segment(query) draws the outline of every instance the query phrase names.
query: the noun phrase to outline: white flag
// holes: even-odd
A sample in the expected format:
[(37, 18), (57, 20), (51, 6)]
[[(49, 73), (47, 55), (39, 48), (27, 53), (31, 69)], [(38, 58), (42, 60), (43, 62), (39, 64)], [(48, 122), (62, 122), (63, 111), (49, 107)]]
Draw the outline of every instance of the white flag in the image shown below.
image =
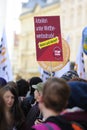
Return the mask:
[(60, 70), (55, 72), (55, 77), (59, 77), (59, 78), (65, 73), (70, 70), (70, 61), (68, 61), (68, 63)]
[(52, 76), (53, 78), (55, 76), (55, 72), (53, 72), (51, 73), (44, 70), (42, 70), (44, 69), (39, 66), (40, 77), (43, 81), (44, 82), (49, 78)]
[(13, 79), (12, 76), (12, 72), (9, 58), (8, 54), (7, 45), (6, 33), (4, 29), (2, 36), (0, 40), (0, 77), (4, 78), (7, 82), (10, 81), (14, 80)]
[(76, 70), (80, 78), (86, 79), (85, 78), (85, 68), (84, 59), (83, 50), (82, 43), (80, 43), (79, 49), (77, 54), (75, 66), (75, 70)]
[(39, 66), (39, 71), (41, 75), (42, 76), (40, 76), (44, 83), (48, 78), (50, 78), (52, 74), (52, 77), (56, 77), (60, 77), (59, 78), (65, 73), (70, 70), (70, 62), (68, 60), (68, 62), (61, 70), (54, 72), (53, 71), (51, 75), (51, 73), (44, 70), (40, 67)]

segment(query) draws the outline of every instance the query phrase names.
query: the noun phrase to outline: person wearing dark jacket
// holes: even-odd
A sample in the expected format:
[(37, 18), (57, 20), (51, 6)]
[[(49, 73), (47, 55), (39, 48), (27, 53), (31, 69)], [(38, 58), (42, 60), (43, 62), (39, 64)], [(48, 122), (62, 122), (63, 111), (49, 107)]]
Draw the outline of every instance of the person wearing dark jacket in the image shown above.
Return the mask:
[(28, 97), (25, 97), (22, 103), (22, 107), (25, 115), (27, 118), (28, 112), (31, 113), (29, 112), (32, 106), (35, 102), (34, 95), (35, 88), (31, 87), (34, 85), (36, 85), (41, 82), (42, 82), (41, 78), (39, 77), (32, 77), (30, 80), (29, 85), (30, 93)]
[(86, 82), (83, 80), (79, 81), (72, 81), (68, 82), (69, 87), (70, 85), (71, 93), (69, 99), (67, 108), (64, 113), (63, 116), (63, 117), (69, 121), (73, 121), (78, 123), (85, 129), (83, 130), (87, 130), (87, 82)]
[(39, 101), (42, 95), (43, 85), (43, 83), (41, 82), (36, 85), (31, 86), (35, 89), (34, 96), (34, 97), (36, 101), (35, 103), (31, 108), (27, 116), (26, 122), (27, 126), (27, 130), (28, 128), (30, 130), (33, 125), (34, 125), (35, 121), (39, 116), (41, 114), (40, 111), (38, 104)]
[(43, 117), (43, 123), (35, 125), (31, 128), (34, 130), (43, 130), (47, 129), (48, 130), (52, 129), (57, 130), (55, 129), (60, 130), (60, 129), (63, 130), (75, 130), (71, 127), (73, 126), (66, 120), (61, 117), (63, 116), (60, 116), (60, 114), (64, 109), (66, 107), (67, 103), (70, 93), (70, 89), (66, 82), (64, 80), (57, 78), (49, 78), (44, 84), (43, 89), (42, 96), (39, 102), (39, 106), (41, 113), (42, 111)]

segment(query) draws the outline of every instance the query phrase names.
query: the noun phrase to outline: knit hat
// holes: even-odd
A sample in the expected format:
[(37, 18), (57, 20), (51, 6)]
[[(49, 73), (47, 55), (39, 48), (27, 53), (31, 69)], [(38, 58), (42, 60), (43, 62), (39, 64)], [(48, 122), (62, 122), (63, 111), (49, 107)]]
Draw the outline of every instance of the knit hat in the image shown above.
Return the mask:
[(81, 108), (85, 110), (87, 110), (87, 83), (86, 82), (76, 81), (71, 81), (73, 82), (68, 82), (69, 87), (70, 85), (71, 90), (71, 94), (70, 95), (68, 107), (71, 108), (76, 106)]
[(0, 88), (6, 85), (7, 83), (7, 82), (4, 78), (0, 77)]
[(32, 86), (35, 90), (42, 91), (43, 89), (44, 83), (40, 82), (42, 83), (38, 83), (37, 85), (32, 85)]
[(67, 81), (69, 81), (69, 80), (74, 78), (79, 77), (79, 76), (76, 71), (72, 70), (68, 71), (60, 77), (64, 79)]

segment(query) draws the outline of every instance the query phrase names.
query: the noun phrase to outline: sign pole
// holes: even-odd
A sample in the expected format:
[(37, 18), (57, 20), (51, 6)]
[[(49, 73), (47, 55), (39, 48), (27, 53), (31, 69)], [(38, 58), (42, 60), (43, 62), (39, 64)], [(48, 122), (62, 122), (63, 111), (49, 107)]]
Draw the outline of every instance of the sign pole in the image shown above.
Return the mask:
[(52, 77), (52, 62), (50, 60), (50, 77)]

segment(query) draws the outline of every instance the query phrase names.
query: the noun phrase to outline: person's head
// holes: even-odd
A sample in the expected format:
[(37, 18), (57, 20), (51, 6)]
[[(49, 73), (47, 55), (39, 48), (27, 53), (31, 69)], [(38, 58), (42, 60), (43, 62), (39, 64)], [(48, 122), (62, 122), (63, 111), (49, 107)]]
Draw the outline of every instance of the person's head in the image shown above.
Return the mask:
[(68, 84), (70, 87), (71, 91), (68, 103), (68, 107), (67, 105), (68, 108), (78, 107), (82, 109), (87, 111), (87, 82), (81, 81), (70, 81), (72, 82), (68, 82)]
[(39, 77), (33, 77), (30, 79), (29, 86), (30, 90), (30, 94), (34, 94), (35, 89), (31, 86), (36, 85), (41, 82), (42, 82), (42, 79)]
[(17, 87), (15, 88), (17, 88), (18, 96), (26, 96), (27, 93), (29, 89), (29, 85), (27, 81), (25, 79), (21, 79), (16, 82), (17, 83)]
[(39, 102), (40, 99), (42, 95), (43, 87), (44, 84), (41, 82), (36, 85), (31, 86), (35, 89), (34, 93), (34, 97), (37, 102)]
[(7, 85), (0, 89), (0, 95), (3, 99), (5, 103), (5, 107), (8, 109), (10, 109), (14, 107), (14, 105), (18, 103), (18, 97), (16, 91), (14, 87), (9, 86), (9, 84), (7, 84)]
[[(7, 85), (0, 89), (0, 96), (4, 101), (5, 105), (4, 109), (5, 111), (5, 115), (6, 113), (6, 112), (10, 112), (7, 114), (11, 114), (11, 117), (10, 117), (12, 121), (15, 125), (15, 126), (19, 128), (20, 124), (24, 121), (24, 116), (19, 104), (18, 96), (15, 88), (11, 86), (8, 84)], [(6, 116), (9, 117), (6, 115), (4, 116)], [(8, 124), (11, 125), (13, 124)]]
[(70, 81), (71, 79), (79, 77), (79, 76), (76, 71), (72, 70), (68, 71), (61, 76), (61, 78), (65, 80), (66, 81)]
[(17, 84), (13, 81), (9, 81), (7, 84), (10, 86), (15, 88), (16, 90)]
[(54, 78), (49, 78), (44, 84), (43, 88), (42, 99), (39, 103), (40, 110), (41, 110), (42, 111), (43, 111), (41, 107), (41, 104), (44, 104), (44, 107), (48, 109), (50, 109), (55, 112), (59, 113), (60, 112), (66, 107), (70, 93), (70, 89), (66, 82), (62, 79), (57, 78), (53, 77)]
[(0, 88), (1, 88), (7, 84), (7, 82), (4, 78), (0, 77)]

